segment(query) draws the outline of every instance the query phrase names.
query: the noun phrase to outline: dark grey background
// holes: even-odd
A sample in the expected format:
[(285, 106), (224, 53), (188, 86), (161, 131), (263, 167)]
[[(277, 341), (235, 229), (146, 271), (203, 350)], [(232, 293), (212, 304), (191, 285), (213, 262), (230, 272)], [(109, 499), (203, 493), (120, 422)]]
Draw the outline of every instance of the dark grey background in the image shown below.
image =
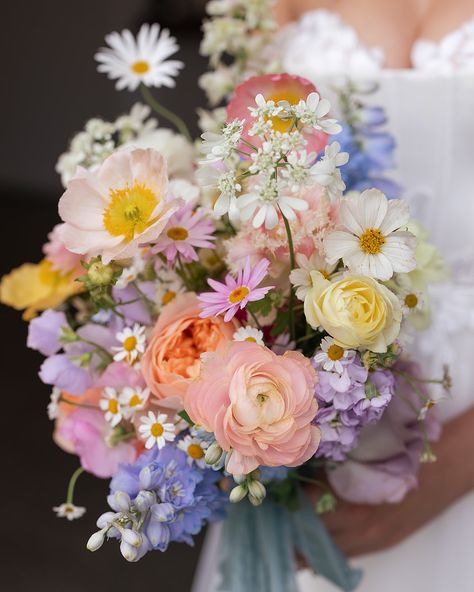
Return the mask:
[[(171, 27), (182, 48), (180, 56), (186, 64), (176, 90), (161, 89), (157, 96), (182, 115), (195, 132), (195, 108), (205, 102), (195, 83), (206, 63), (198, 56), (200, 20), (204, 0), (83, 0), (79, 2), (61, 0), (21, 1), (2, 2), (1, 12), (0, 173), (0, 231), (1, 275), (25, 261), (37, 261), (47, 233), (57, 221), (56, 205), (62, 190), (54, 168), (58, 155), (66, 149), (69, 138), (92, 116), (112, 119), (129, 108), (140, 97), (126, 91), (117, 93), (112, 82), (97, 73), (93, 55), (107, 32), (129, 28), (135, 33), (142, 22), (159, 22)], [(137, 564), (128, 564), (121, 558), (117, 545), (111, 542), (94, 555), (86, 551), (85, 542), (93, 531), (96, 518), (105, 508), (106, 482), (87, 475), (81, 477), (76, 490), (76, 503), (88, 507), (84, 519), (70, 523), (55, 517), (50, 508), (64, 501), (68, 479), (78, 464), (76, 458), (61, 451), (51, 440), (52, 425), (45, 412), (50, 390), (35, 376), (42, 357), (25, 348), (26, 326), (17, 312), (0, 306), (2, 395), (3, 401), (0, 437), (2, 456), (0, 544), (1, 548), (0, 590), (16, 592), (33, 590), (56, 592), (129, 592), (136, 589), (152, 589), (182, 592), (189, 591), (201, 541), (192, 549), (184, 545), (173, 545), (166, 554), (152, 553)]]

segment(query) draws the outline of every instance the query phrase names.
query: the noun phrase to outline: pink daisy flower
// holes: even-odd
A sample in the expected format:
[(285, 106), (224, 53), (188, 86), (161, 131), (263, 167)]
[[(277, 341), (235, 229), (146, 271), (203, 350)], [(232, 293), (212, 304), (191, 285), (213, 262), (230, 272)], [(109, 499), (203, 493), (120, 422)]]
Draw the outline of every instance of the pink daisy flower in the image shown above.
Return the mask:
[(231, 320), (239, 310), (244, 308), (248, 302), (257, 301), (263, 298), (273, 286), (257, 288), (267, 274), (267, 272), (270, 262), (266, 259), (262, 259), (252, 270), (249, 257), (247, 257), (244, 267), (238, 271), (237, 278), (235, 278), (229, 273), (225, 278), (225, 284), (208, 278), (208, 283), (215, 291), (203, 293), (198, 296), (203, 310), (200, 315), (203, 318), (220, 315), (225, 312), (224, 321), (227, 322)]
[(198, 211), (193, 211), (193, 204), (189, 203), (172, 215), (164, 231), (152, 249), (153, 253), (163, 252), (169, 262), (173, 262), (179, 254), (185, 262), (198, 261), (198, 257), (194, 247), (211, 249), (215, 247), (212, 242), (215, 238), (212, 233), (214, 232), (215, 228), (211, 220)]

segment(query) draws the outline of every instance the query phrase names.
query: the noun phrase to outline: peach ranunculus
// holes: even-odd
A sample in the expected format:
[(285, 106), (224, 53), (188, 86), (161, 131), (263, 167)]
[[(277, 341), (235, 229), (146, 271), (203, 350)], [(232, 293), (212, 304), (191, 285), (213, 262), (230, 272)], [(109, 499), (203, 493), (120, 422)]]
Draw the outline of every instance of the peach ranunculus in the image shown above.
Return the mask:
[(201, 309), (195, 293), (178, 294), (171, 303), (165, 306), (156, 324), (141, 363), (144, 378), (153, 395), (160, 399), (160, 404), (182, 410), (182, 399), (191, 381), (199, 375), (201, 364), (200, 356), (203, 352), (214, 352), (221, 343), (231, 341), (237, 326), (235, 322), (224, 322), (222, 317), (200, 318)]
[(318, 409), (314, 393), (317, 376), (308, 359), (298, 352), (290, 351), (280, 357), (264, 346), (246, 342), (236, 342), (211, 354), (204, 355), (200, 377), (189, 386), (185, 398), (185, 409), (193, 421), (214, 433), (217, 441), (228, 454), (226, 469), (236, 475), (248, 474), (259, 466), (299, 466), (315, 454), (320, 440), (320, 430), (312, 424)]

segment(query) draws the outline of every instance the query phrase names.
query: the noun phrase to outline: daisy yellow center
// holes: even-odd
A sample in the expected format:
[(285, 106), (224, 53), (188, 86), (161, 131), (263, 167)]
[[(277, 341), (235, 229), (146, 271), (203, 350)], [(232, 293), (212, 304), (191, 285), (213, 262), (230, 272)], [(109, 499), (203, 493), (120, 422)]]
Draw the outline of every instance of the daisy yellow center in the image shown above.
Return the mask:
[(143, 60), (141, 60), (134, 62), (131, 66), (131, 70), (136, 74), (144, 74), (150, 70), (150, 66), (148, 62)]
[(341, 359), (342, 358), (344, 354), (344, 350), (342, 347), (335, 344), (332, 344), (328, 349), (327, 354), (328, 358), (333, 361), (337, 361)]
[(150, 428), (150, 432), (153, 437), (159, 437), (163, 434), (164, 430), (162, 424), (158, 423), (153, 423)]
[[(299, 101), (304, 97), (291, 91), (276, 93), (265, 99), (268, 101), (274, 101), (277, 106), (279, 101), (287, 101), (290, 105), (294, 105), (299, 103)], [(267, 118), (271, 120), (274, 130), (281, 133), (289, 132), (293, 124), (293, 120), (284, 120), (277, 116), (276, 117)]]
[(171, 239), (177, 241), (182, 241), (187, 239), (189, 235), (188, 230), (182, 227), (171, 227), (173, 228), (169, 228), (167, 232), (167, 236)]
[(416, 307), (418, 303), (418, 298), (415, 294), (411, 293), (406, 295), (404, 301), (405, 305), (409, 308), (416, 308)]
[(196, 460), (200, 459), (204, 456), (204, 452), (202, 448), (199, 444), (190, 444), (187, 449), (187, 452), (190, 457)]
[(176, 296), (176, 292), (175, 292), (171, 290), (165, 293), (162, 298), (162, 304), (165, 305), (170, 303)]
[(228, 298), (230, 303), (235, 304), (240, 302), (249, 294), (250, 290), (245, 286), (241, 286), (236, 288), (230, 293)]
[(66, 505), (64, 508), (64, 511), (67, 513), (73, 513), (74, 511), (74, 507), (70, 505)]
[(141, 404), (141, 400), (139, 396), (137, 394), (133, 394), (129, 401), (129, 405), (130, 407), (134, 407), (137, 406)]
[(253, 337), (249, 336), (245, 338), (245, 341), (253, 343), (256, 343), (256, 339)]
[(152, 218), (153, 213), (159, 202), (159, 198), (155, 194), (155, 193), (144, 185), (136, 182), (133, 186), (115, 190), (110, 190), (111, 201), (103, 213), (103, 219), (104, 227), (111, 236), (122, 236), (128, 241), (132, 240), (136, 234), (142, 234), (149, 226), (155, 222), (157, 218)]
[(362, 251), (368, 254), (375, 255), (379, 254), (381, 251), (383, 246), (386, 241), (384, 236), (380, 230), (376, 228), (371, 228), (366, 230), (365, 230), (359, 239)]
[(328, 280), (330, 279), (330, 273), (327, 271), (323, 269), (320, 269), (319, 271), (324, 278)]
[(113, 414), (117, 414), (118, 410), (118, 404), (117, 400), (113, 399), (110, 399), (108, 405), (108, 410)]
[(123, 347), (125, 351), (130, 352), (134, 350), (137, 344), (137, 340), (135, 336), (134, 337), (133, 335), (126, 338), (123, 343)]

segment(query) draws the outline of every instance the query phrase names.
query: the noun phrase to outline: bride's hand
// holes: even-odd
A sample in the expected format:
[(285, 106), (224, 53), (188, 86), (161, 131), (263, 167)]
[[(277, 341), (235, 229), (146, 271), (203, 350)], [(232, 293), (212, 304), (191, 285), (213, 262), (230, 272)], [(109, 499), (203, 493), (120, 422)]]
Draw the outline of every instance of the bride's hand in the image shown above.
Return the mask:
[[(441, 440), (433, 447), (438, 459), (435, 463), (423, 465), (419, 477), (419, 487), (408, 494), (401, 503), (376, 505), (353, 504), (342, 500), (338, 500), (336, 511), (321, 515), (335, 541), (348, 556), (357, 556), (386, 549), (398, 543), (434, 518), (464, 494), (474, 489), (474, 407), (450, 422), (445, 426)], [(319, 492), (310, 488), (307, 493), (316, 501)]]

